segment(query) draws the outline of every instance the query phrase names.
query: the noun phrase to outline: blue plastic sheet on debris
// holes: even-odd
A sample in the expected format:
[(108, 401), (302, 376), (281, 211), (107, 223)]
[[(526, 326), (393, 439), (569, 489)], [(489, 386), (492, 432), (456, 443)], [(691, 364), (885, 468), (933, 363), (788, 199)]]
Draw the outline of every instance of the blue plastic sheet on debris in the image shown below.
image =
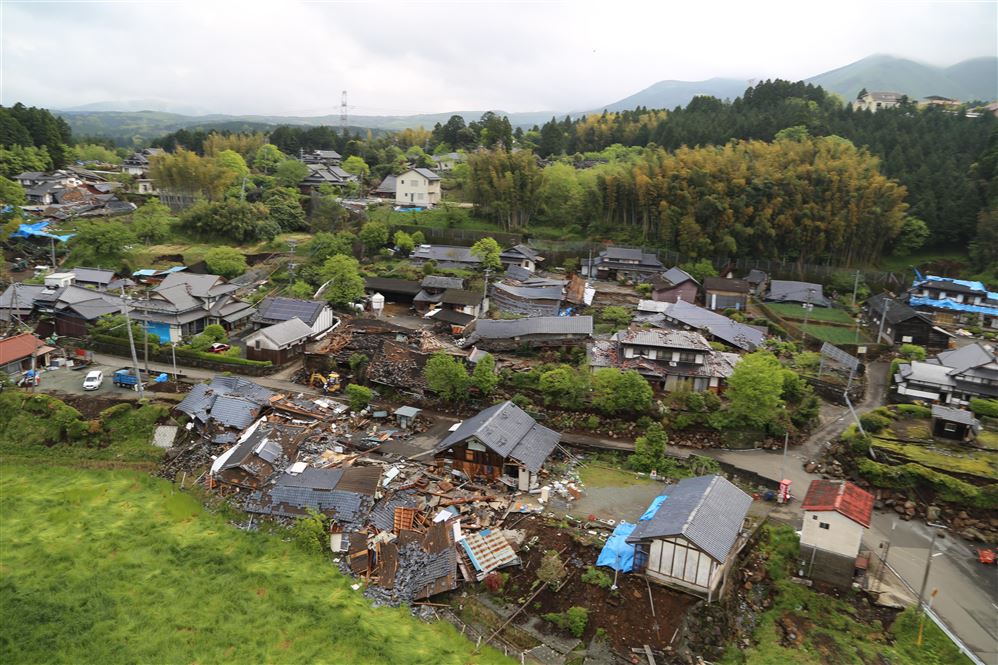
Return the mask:
[(49, 233), (44, 230), (48, 227), (49, 221), (44, 221), (31, 224), (21, 224), (16, 232), (11, 234), (11, 238), (20, 238), (39, 237), (50, 238), (65, 242), (72, 238), (75, 234), (58, 235)]
[(626, 544), (626, 539), (635, 529), (637, 525), (626, 522), (620, 522), (606, 542), (596, 562), (597, 566), (606, 566), (621, 572), (630, 572), (633, 568), (633, 562), (635, 550), (634, 545)]
[(162, 373), (155, 377), (154, 382), (157, 383), (163, 383), (168, 381), (169, 379), (168, 375), (164, 373)]
[[(624, 521), (619, 523), (605, 544), (597, 560), (597, 566), (606, 566), (618, 571), (627, 573), (633, 571), (633, 562), (635, 550), (635, 546), (627, 543), (626, 540), (637, 526)], [(639, 519), (639, 521), (647, 521), (653, 518), (667, 497), (666, 495), (660, 495), (654, 499), (650, 506)]]

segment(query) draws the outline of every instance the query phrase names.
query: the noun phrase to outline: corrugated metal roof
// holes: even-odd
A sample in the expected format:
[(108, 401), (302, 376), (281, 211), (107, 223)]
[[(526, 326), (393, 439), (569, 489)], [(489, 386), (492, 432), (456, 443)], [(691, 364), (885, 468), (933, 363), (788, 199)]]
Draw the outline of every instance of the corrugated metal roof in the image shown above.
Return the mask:
[(806, 511), (835, 511), (866, 527), (870, 526), (874, 502), (874, 498), (872, 494), (847, 481), (816, 479), (811, 482), (801, 507)]
[(973, 425), (977, 422), (972, 412), (957, 408), (947, 407), (940, 405), (932, 405), (931, 410), (931, 417), (967, 425)]
[(724, 562), (736, 541), (752, 501), (751, 497), (721, 476), (714, 475), (684, 479), (665, 488), (662, 493), (666, 498), (653, 518), (639, 523), (626, 542), (632, 543), (644, 540), (681, 535), (719, 562)]
[(440, 289), (444, 290), (451, 289), (462, 289), (464, 285), (464, 279), (437, 275), (428, 275), (423, 278), (419, 285), (423, 288)]
[(828, 307), (832, 304), (823, 294), (823, 287), (819, 284), (798, 281), (778, 280), (771, 280), (769, 291), (766, 296), (767, 300), (782, 302), (810, 303), (816, 306)]

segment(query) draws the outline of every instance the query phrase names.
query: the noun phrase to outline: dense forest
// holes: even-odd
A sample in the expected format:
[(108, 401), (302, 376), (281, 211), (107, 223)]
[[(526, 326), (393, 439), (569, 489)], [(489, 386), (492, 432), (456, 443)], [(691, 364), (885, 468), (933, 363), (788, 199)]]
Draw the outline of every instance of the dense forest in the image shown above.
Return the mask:
[(909, 214), (927, 223), (932, 242), (965, 247), (975, 236), (977, 215), (985, 203), (972, 175), (972, 167), (982, 152), (997, 121), (989, 114), (974, 119), (936, 107), (918, 108), (912, 103), (874, 113), (856, 111), (815, 85), (777, 81), (762, 82), (731, 103), (708, 97), (696, 97), (688, 106), (665, 112), (646, 109), (551, 121), (526, 133), (523, 140), (536, 146), (536, 153), (545, 158), (601, 151), (615, 144), (630, 146), (654, 145), (672, 151), (684, 146), (723, 145), (733, 140), (773, 140), (779, 131), (798, 125), (814, 136), (841, 136), (881, 158), (880, 172), (908, 188)]
[[(218, 202), (233, 194), (252, 202), (262, 201), (271, 186), (292, 187), (305, 175), (295, 159), (303, 150), (332, 149), (344, 156), (344, 168), (362, 179), (347, 192), (352, 195), (411, 165), (432, 167), (431, 155), (462, 150), (468, 158), (446, 177), (445, 187), (454, 196), (476, 203), (476, 213), (504, 230), (526, 232), (543, 229), (548, 236), (604, 239), (673, 249), (690, 257), (746, 256), (853, 265), (874, 263), (886, 253), (905, 254), (927, 242), (936, 247), (968, 247), (977, 271), (994, 270), (998, 259), (998, 216), (995, 196), (998, 164), (998, 123), (992, 115), (972, 117), (935, 107), (921, 108), (909, 103), (876, 113), (858, 112), (815, 85), (776, 80), (760, 83), (732, 102), (699, 96), (683, 109), (626, 111), (552, 120), (529, 130), (511, 127), (508, 118), (489, 112), (471, 123), (456, 115), (430, 129), (412, 128), (394, 132), (344, 132), (328, 126), (280, 126), (266, 133), (182, 129), (152, 141), (171, 155), (154, 161), (153, 170), (166, 187)], [(58, 167), (73, 159), (111, 163), (127, 151), (108, 151), (97, 138), (75, 146), (66, 123), (46, 110), (17, 106), (0, 109), (0, 173), (9, 177), (21, 171)], [(322, 209), (333, 198), (325, 192)]]

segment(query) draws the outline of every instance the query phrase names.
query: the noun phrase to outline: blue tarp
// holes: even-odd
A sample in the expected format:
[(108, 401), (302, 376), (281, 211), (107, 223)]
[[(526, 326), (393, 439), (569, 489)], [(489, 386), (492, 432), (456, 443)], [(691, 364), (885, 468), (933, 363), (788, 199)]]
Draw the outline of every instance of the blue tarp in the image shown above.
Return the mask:
[(908, 304), (913, 307), (926, 306), (932, 307), (938, 309), (944, 309), (964, 312), (985, 314), (992, 315), (998, 315), (998, 307), (983, 305), (975, 305), (964, 303), (959, 303), (948, 298), (940, 299), (936, 299), (918, 296), (910, 296)]
[(626, 539), (635, 529), (637, 525), (626, 522), (620, 522), (606, 542), (596, 562), (596, 566), (606, 566), (621, 572), (630, 572), (633, 568), (633, 561), (635, 549), (634, 545), (627, 544)]
[(161, 374), (154, 378), (154, 382), (157, 383), (163, 383), (168, 381), (169, 379), (168, 375), (164, 373)]
[[(605, 544), (597, 560), (597, 566), (606, 566), (621, 572), (630, 572), (633, 568), (633, 560), (636, 547), (625, 542), (637, 526), (626, 521), (619, 523)], [(647, 521), (653, 518), (668, 495), (660, 495), (654, 499), (650, 506), (639, 519), (639, 521)]]
[(639, 521), (647, 521), (653, 518), (667, 497), (666, 495), (660, 495), (654, 499), (649, 507), (639, 519)]
[(65, 242), (72, 238), (75, 234), (58, 235), (49, 233), (44, 230), (49, 226), (49, 221), (43, 221), (32, 224), (21, 224), (16, 232), (11, 234), (11, 238), (20, 238), (39, 237), (50, 238)]

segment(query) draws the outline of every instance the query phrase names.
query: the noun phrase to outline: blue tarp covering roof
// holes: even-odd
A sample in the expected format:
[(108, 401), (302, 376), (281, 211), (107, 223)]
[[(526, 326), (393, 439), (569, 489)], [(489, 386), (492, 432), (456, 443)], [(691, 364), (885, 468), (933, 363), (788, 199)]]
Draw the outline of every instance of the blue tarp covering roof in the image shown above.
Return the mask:
[[(631, 572), (633, 568), (633, 561), (635, 550), (635, 545), (626, 543), (627, 538), (634, 531), (636, 525), (624, 521), (619, 523), (605, 544), (597, 560), (596, 565), (609, 567), (620, 572)], [(668, 496), (660, 495), (654, 499), (639, 521), (647, 521), (652, 519)]]
[[(918, 296), (911, 296), (908, 303), (911, 307), (928, 306), (933, 308), (992, 315), (998, 315), (998, 307), (982, 305), (975, 305), (957, 302), (948, 298), (940, 299), (936, 299)], [(998, 294), (994, 294), (994, 299), (998, 300)]]
[(56, 239), (62, 242), (66, 242), (76, 234), (57, 235), (49, 233), (44, 230), (49, 226), (49, 221), (43, 221), (32, 224), (21, 224), (16, 232), (11, 234), (11, 238), (19, 238), (40, 237)]
[(663, 494), (655, 498), (649, 507), (639, 519), (639, 521), (647, 521), (653, 518), (658, 511), (664, 501), (666, 500), (667, 496)]

